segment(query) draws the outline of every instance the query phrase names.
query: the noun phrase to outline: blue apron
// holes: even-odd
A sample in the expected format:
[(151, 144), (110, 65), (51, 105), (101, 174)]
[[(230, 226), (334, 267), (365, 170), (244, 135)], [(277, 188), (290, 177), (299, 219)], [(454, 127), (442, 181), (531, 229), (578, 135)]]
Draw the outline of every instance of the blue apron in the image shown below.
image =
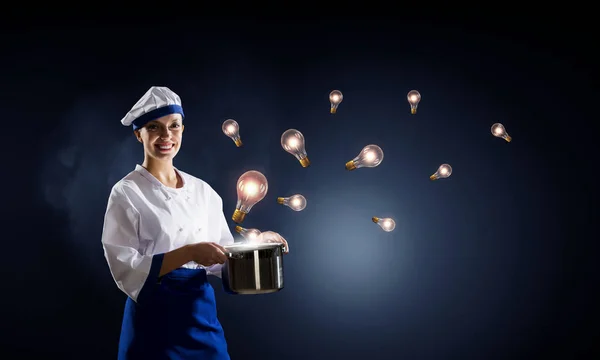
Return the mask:
[(190, 359), (215, 360), (230, 360), (223, 329), (217, 317), (214, 289), (208, 281), (206, 271), (202, 269), (191, 269), (179, 268), (162, 277), (159, 283), (146, 284), (137, 303), (128, 297), (126, 302), (119, 345), (118, 360), (186, 360)]

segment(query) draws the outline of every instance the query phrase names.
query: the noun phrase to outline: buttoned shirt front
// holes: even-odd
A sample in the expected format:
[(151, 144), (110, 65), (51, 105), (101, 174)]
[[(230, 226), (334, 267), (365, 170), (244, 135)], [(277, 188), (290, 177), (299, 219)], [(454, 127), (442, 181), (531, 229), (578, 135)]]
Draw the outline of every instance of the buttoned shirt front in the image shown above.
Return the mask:
[[(233, 244), (234, 239), (225, 219), (221, 197), (206, 182), (177, 169), (183, 183), (182, 188), (171, 188), (164, 185), (144, 168), (138, 164), (135, 169), (114, 185), (111, 190), (105, 215), (102, 238), (104, 253), (114, 280), (119, 288), (135, 301), (149, 274), (153, 256), (157, 254), (163, 254), (189, 244), (204, 242), (214, 242), (223, 245)], [(222, 265), (218, 264), (205, 269), (209, 275), (221, 276)], [(194, 262), (182, 266), (186, 268), (202, 268), (203, 266)]]

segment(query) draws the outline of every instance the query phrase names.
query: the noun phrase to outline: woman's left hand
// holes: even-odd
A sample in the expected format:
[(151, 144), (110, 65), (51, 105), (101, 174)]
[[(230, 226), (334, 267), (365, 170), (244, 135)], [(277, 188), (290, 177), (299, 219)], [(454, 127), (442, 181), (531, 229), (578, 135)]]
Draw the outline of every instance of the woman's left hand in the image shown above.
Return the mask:
[(271, 231), (264, 231), (266, 232), (260, 232), (262, 233), (253, 240), (259, 243), (280, 243), (284, 244), (285, 248), (285, 253), (289, 253), (289, 246), (286, 240), (278, 233)]

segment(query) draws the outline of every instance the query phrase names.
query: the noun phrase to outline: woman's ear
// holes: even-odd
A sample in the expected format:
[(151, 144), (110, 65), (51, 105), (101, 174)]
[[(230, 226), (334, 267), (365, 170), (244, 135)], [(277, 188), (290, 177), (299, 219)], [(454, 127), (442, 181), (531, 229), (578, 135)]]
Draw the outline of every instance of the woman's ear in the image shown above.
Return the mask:
[(141, 136), (140, 131), (139, 129), (135, 130), (134, 129), (134, 134), (139, 142), (142, 143), (143, 143)]

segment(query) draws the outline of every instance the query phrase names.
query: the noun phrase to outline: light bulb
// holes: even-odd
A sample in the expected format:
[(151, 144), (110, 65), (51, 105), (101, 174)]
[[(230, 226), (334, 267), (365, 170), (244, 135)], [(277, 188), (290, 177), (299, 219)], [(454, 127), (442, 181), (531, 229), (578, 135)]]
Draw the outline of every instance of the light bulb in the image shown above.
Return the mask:
[(345, 166), (347, 170), (354, 170), (358, 168), (365, 167), (375, 167), (379, 165), (382, 161), (384, 155), (382, 150), (379, 146), (371, 144), (364, 147), (358, 155), (352, 160), (347, 162)]
[(281, 144), (284, 150), (291, 154), (295, 156), (302, 166), (303, 167), (307, 167), (310, 165), (310, 161), (307, 156), (305, 148), (305, 140), (303, 134), (299, 131), (295, 129), (288, 129), (282, 134), (281, 139)]
[(416, 90), (412, 90), (408, 93), (407, 97), (411, 110), (411, 114), (416, 114), (417, 112), (417, 108), (421, 100), (421, 96), (420, 93)]
[(232, 139), (237, 147), (241, 147), (243, 144), (240, 137), (239, 130), (239, 126), (237, 122), (236, 121), (232, 119), (227, 119), (229, 120), (224, 121), (222, 125), (222, 129), (223, 133)]
[(343, 100), (343, 94), (338, 90), (334, 90), (330, 93), (329, 97), (331, 108), (330, 107), (330, 112), (331, 114), (335, 114), (339, 105)]
[(394, 220), (390, 218), (382, 218), (374, 217), (373, 216), (372, 221), (380, 226), (384, 231), (389, 232), (390, 232), (394, 230), (396, 225)]
[(508, 142), (511, 142), (512, 138), (507, 132), (503, 125), (500, 123), (496, 123), (492, 125), (491, 130), (492, 134), (497, 137), (501, 138)]
[(435, 180), (444, 178), (448, 178), (452, 173), (452, 167), (448, 164), (442, 164), (434, 174), (430, 176), (430, 180)]
[(300, 211), (306, 208), (307, 202), (306, 198), (303, 195), (297, 194), (289, 197), (278, 197), (277, 199), (277, 203), (280, 204), (287, 206), (293, 210), (296, 211)]
[(238, 225), (239, 226), (235, 226), (235, 231), (241, 235), (243, 237), (249, 242), (251, 242), (255, 239), (261, 234), (260, 230), (254, 228), (250, 229), (245, 228)]
[(251, 210), (253, 206), (264, 198), (268, 190), (268, 182), (265, 176), (261, 173), (254, 170), (250, 170), (241, 175), (237, 182), (237, 205), (232, 217), (233, 221), (239, 224), (243, 222), (247, 213)]

